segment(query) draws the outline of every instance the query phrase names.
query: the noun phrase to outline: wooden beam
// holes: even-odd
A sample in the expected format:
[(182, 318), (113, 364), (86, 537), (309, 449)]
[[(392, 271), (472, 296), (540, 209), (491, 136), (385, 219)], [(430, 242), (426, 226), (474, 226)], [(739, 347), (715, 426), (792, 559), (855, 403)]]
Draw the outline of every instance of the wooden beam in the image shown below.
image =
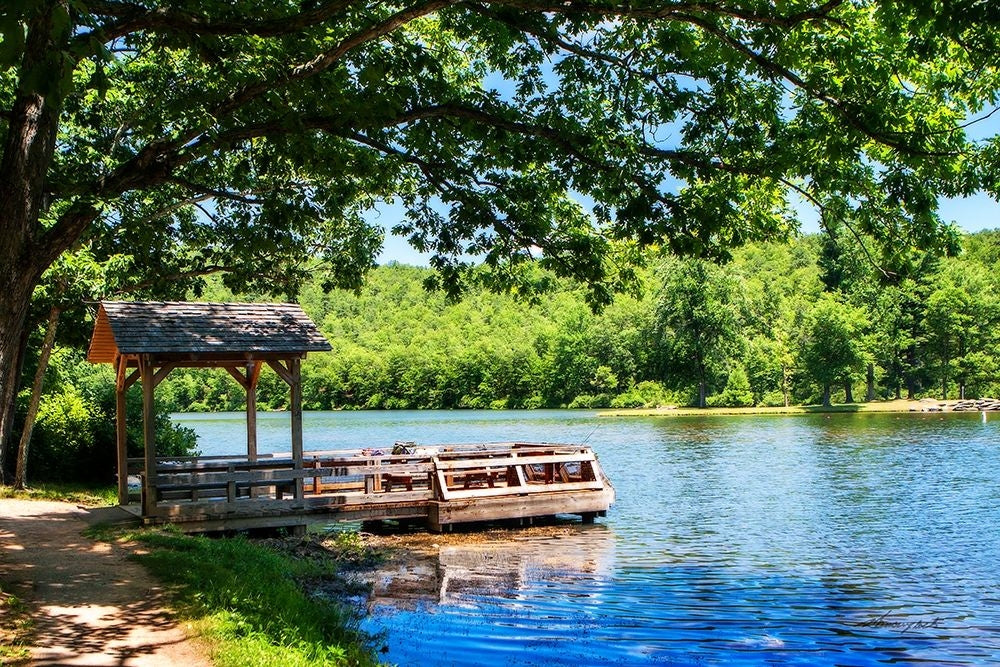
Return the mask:
[(154, 388), (160, 384), (172, 370), (179, 365), (176, 363), (166, 363), (157, 370), (153, 377), (153, 384)]
[[(268, 360), (267, 363), (290, 388), (293, 383), (292, 374), (290, 370), (281, 364), (281, 362), (277, 360)], [(289, 367), (291, 366), (291, 362), (289, 362)]]
[(262, 365), (260, 361), (247, 363), (246, 374), (247, 383), (245, 387), (246, 393), (247, 451), (249, 461), (253, 462), (257, 461), (257, 425), (256, 421), (257, 413), (256, 390)]
[(140, 377), (140, 373), (138, 369), (135, 369), (124, 381), (124, 388), (127, 389), (129, 388), (138, 381)]
[(228, 352), (174, 353), (162, 353), (150, 355), (153, 365), (159, 366), (169, 363), (176, 363), (185, 367), (212, 366), (221, 366), (226, 364), (243, 365), (248, 361), (266, 361), (300, 359), (304, 357), (306, 353), (298, 352), (279, 352), (263, 353), (230, 351)]
[(484, 458), (474, 454), (463, 460), (439, 461), (438, 465), (442, 470), (457, 471), (470, 468), (493, 467), (501, 467), (513, 465), (521, 466), (526, 465), (553, 464), (557, 463), (588, 462), (595, 460), (593, 453), (574, 454), (543, 456), (519, 457), (506, 457)]
[(252, 386), (256, 388), (262, 368), (263, 362), (258, 360), (247, 364), (247, 372)]
[(247, 390), (249, 385), (248, 378), (241, 373), (237, 368), (229, 365), (223, 367), (232, 378), (245, 390)]
[(140, 372), (143, 396), (143, 436), (145, 467), (142, 500), (142, 512), (144, 516), (150, 516), (156, 513), (156, 489), (155, 484), (156, 472), (156, 458), (154, 396), (155, 384), (153, 368), (145, 357), (140, 360)]
[[(257, 419), (256, 387), (261, 367), (261, 362), (248, 362), (245, 377), (246, 382), (244, 386), (246, 393), (246, 421), (247, 451), (248, 461), (257, 462)], [(258, 497), (259, 489), (251, 488), (251, 497)]]

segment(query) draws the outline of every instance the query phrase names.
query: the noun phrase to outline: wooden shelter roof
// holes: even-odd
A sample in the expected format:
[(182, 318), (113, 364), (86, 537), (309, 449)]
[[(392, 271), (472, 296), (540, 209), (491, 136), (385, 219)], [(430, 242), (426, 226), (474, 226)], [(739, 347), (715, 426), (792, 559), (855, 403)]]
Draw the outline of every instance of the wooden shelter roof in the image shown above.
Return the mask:
[(332, 350), (331, 346), (300, 306), (293, 304), (249, 303), (127, 302), (101, 302), (88, 354), (88, 360), (94, 363), (113, 363), (118, 355), (131, 356), (147, 354), (162, 358), (286, 358), (303, 356), (307, 352)]

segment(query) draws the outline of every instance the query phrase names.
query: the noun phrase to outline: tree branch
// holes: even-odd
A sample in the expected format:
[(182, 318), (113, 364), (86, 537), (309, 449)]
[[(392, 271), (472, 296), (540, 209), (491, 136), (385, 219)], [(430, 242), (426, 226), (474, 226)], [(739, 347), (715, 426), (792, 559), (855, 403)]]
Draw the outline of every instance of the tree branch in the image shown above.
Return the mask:
[(921, 150), (887, 136), (891, 134), (900, 135), (905, 133), (895, 132), (881, 132), (870, 127), (859, 119), (848, 103), (810, 85), (794, 72), (745, 45), (723, 29), (700, 17), (687, 15), (681, 18), (715, 36), (728, 46), (758, 65), (761, 69), (773, 76), (787, 81), (813, 98), (823, 102), (835, 110), (848, 125), (872, 140), (911, 156), (930, 157), (947, 157), (955, 153)]
[(483, 0), (488, 4), (508, 7), (521, 10), (559, 14), (604, 16), (611, 18), (628, 18), (659, 19), (682, 18), (682, 14), (695, 13), (728, 17), (754, 23), (787, 27), (811, 20), (836, 20), (829, 15), (846, 0), (830, 0), (813, 8), (789, 15), (760, 13), (718, 2), (680, 2), (654, 3), (647, 7), (635, 7), (631, 2), (601, 4), (577, 0), (548, 2), (541, 0)]
[[(206, 18), (195, 13), (168, 7), (160, 7), (152, 9), (131, 3), (94, 0), (86, 4), (91, 15), (114, 18), (117, 22), (100, 27), (97, 31), (103, 43), (133, 32), (150, 30), (163, 32), (172, 31), (187, 32), (202, 35), (252, 35), (260, 37), (273, 37), (291, 34), (326, 22), (352, 6), (360, 3), (356, 0), (343, 0), (322, 4), (314, 9), (284, 16), (222, 20)], [(88, 39), (93, 35), (83, 34), (77, 39)]]

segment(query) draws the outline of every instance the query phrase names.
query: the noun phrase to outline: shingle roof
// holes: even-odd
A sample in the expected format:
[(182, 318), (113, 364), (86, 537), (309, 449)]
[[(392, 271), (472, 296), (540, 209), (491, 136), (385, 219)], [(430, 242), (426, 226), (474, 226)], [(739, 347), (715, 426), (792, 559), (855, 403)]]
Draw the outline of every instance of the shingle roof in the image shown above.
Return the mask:
[(116, 354), (133, 354), (288, 354), (292, 356), (307, 352), (332, 350), (331, 346), (300, 307), (294, 304), (153, 302), (101, 302), (88, 356), (92, 363), (113, 362)]

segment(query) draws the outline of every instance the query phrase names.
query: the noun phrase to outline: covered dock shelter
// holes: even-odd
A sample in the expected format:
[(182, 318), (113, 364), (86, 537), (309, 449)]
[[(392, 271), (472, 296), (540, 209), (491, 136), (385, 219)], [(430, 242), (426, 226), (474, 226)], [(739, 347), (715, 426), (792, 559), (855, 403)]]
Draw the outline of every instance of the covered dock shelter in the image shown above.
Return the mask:
[[(285, 527), (303, 530), (308, 523), (347, 520), (391, 520), (422, 521), (433, 530), (449, 529), (453, 524), (513, 519), (522, 521), (559, 514), (578, 514), (588, 521), (605, 514), (616, 495), (590, 446), (515, 442), (422, 446), (411, 443), (362, 443), (358, 449), (339, 451), (303, 451), (301, 362), (309, 352), (331, 351), (331, 346), (297, 304), (151, 302), (101, 302), (87, 358), (94, 363), (111, 363), (115, 369), (118, 485), (120, 505), (129, 504), (128, 474), (137, 474), (141, 480), (141, 516), (144, 524), (174, 523), (187, 532)], [(218, 456), (178, 457), (156, 456), (154, 394), (156, 386), (175, 368), (223, 368), (246, 390), (246, 453)], [(257, 454), (256, 387), (264, 363), (290, 387), (291, 453)], [(126, 448), (126, 392), (138, 380), (143, 396), (143, 459), (128, 459)]]
[[(120, 505), (128, 504), (128, 464), (126, 448), (126, 390), (137, 381), (141, 383), (143, 395), (143, 436), (144, 456), (142, 496), (142, 511), (144, 518), (157, 515), (155, 420), (153, 399), (156, 386), (175, 368), (220, 368), (229, 373), (246, 392), (246, 415), (247, 427), (246, 460), (251, 463), (257, 462), (256, 387), (263, 363), (269, 365), (290, 388), (291, 446), (294, 468), (301, 471), (303, 462), (301, 364), (308, 352), (331, 351), (331, 346), (300, 306), (292, 304), (258, 303), (122, 302), (100, 303), (87, 359), (93, 363), (111, 363), (115, 370), (118, 491)], [(294, 486), (295, 498), (302, 498), (302, 477)]]

